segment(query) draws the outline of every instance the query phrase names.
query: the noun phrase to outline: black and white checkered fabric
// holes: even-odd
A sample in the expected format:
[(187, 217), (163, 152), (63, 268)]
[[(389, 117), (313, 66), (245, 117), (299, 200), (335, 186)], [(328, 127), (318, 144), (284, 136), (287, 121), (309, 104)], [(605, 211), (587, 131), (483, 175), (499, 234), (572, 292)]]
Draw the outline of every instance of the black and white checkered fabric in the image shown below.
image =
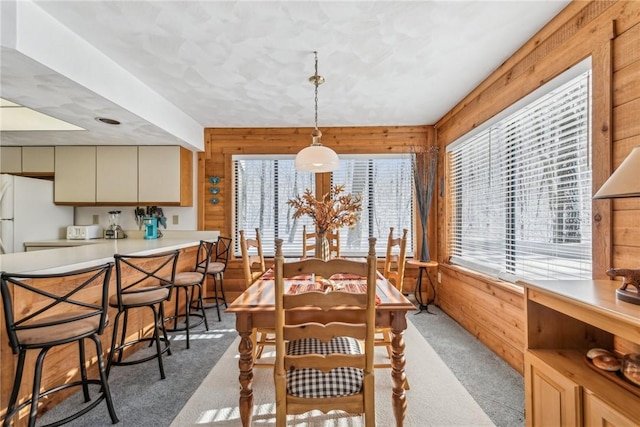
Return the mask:
[[(290, 369), (287, 373), (287, 394), (308, 398), (335, 397), (353, 395), (361, 391), (364, 376), (362, 369), (340, 367), (326, 373), (312, 368), (296, 369)], [(357, 340), (349, 337), (337, 337), (326, 343), (314, 338), (308, 338), (287, 342), (287, 355), (301, 355), (310, 353), (325, 354), (337, 353), (350, 354), (361, 354), (361, 349)]]

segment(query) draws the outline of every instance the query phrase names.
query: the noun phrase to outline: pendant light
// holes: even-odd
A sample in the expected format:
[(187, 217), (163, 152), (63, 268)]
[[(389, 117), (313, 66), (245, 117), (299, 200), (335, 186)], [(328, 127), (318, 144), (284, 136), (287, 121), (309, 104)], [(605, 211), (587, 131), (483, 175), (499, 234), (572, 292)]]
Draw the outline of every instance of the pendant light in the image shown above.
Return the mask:
[(337, 169), (339, 165), (339, 159), (336, 153), (332, 149), (321, 144), (322, 133), (318, 128), (318, 86), (325, 81), (324, 77), (318, 75), (318, 66), (317, 51), (314, 51), (315, 59), (315, 74), (308, 79), (315, 87), (315, 127), (311, 134), (312, 142), (310, 146), (301, 150), (296, 156), (294, 165), (296, 170), (316, 173), (329, 172)]

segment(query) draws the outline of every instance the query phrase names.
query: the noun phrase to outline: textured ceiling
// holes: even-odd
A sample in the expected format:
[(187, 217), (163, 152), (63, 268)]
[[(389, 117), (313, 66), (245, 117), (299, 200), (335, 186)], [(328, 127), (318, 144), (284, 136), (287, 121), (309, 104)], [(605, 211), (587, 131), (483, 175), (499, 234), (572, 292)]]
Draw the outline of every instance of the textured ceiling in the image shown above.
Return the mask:
[[(307, 81), (314, 71), (313, 50), (319, 51), (319, 72), (327, 81), (319, 87), (319, 127), (433, 124), (439, 119), (570, 2), (566, 1), (299, 1), (17, 1), (2, 0), (1, 97), (74, 123), (88, 131), (64, 132), (2, 132), (2, 145), (57, 144), (180, 144), (196, 150), (203, 148), (203, 127), (313, 127), (313, 85)], [(97, 115), (121, 120), (122, 126), (112, 128), (93, 120)]]

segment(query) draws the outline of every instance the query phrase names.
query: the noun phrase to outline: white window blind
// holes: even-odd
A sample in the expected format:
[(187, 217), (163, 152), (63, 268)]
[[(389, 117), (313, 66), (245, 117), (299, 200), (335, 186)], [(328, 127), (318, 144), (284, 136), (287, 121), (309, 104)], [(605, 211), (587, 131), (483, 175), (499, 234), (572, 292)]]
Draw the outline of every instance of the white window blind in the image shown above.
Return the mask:
[(409, 229), (407, 248), (407, 253), (410, 257), (413, 252), (413, 226), (414, 222), (412, 161), (409, 155), (353, 155), (349, 156), (340, 156), (340, 164), (338, 169), (332, 173), (332, 185), (344, 185), (346, 193), (361, 194), (363, 208), (360, 221), (353, 229), (346, 228), (340, 229), (341, 256), (365, 256), (368, 250), (368, 237), (376, 237), (376, 254), (380, 257), (385, 257), (388, 236), (390, 227), (394, 227), (394, 236), (401, 236), (403, 227)]
[(590, 152), (590, 72), (587, 72), (465, 141), (456, 144), (449, 150), (450, 170), (449, 180), (452, 197), (452, 230), (449, 246), (451, 261), (511, 281), (518, 279), (556, 279), (591, 278), (591, 175)]
[[(332, 173), (332, 184), (344, 184), (346, 193), (362, 194), (363, 208), (360, 221), (354, 229), (344, 228), (340, 230), (341, 256), (365, 256), (368, 249), (369, 236), (377, 238), (376, 254), (380, 257), (385, 257), (389, 227), (394, 227), (396, 236), (400, 236), (403, 228), (409, 229), (407, 249), (407, 255), (413, 254), (413, 182), (411, 157), (407, 155), (370, 155), (366, 156), (341, 156), (339, 169)], [(271, 156), (234, 156), (235, 209), (236, 255), (240, 254), (238, 230), (245, 230), (246, 237), (253, 238), (257, 227), (261, 232), (264, 256), (273, 256), (275, 251), (274, 243), (276, 238), (283, 238), (283, 251), (285, 256), (299, 257), (302, 252), (302, 229), (305, 224), (308, 230), (315, 230), (311, 217), (304, 216), (296, 220), (292, 219), (293, 211), (286, 202), (308, 188), (315, 189), (315, 174), (295, 171), (293, 159), (278, 159)]]
[(312, 220), (306, 216), (295, 220), (292, 218), (293, 212), (287, 201), (300, 194), (307, 188), (315, 189), (315, 174), (306, 172), (299, 172), (294, 169), (294, 159), (276, 159), (266, 156), (259, 158), (246, 158), (240, 157), (234, 158), (235, 182), (235, 209), (236, 255), (240, 255), (239, 237), (238, 230), (245, 230), (245, 237), (250, 238), (255, 238), (255, 228), (260, 228), (264, 256), (275, 256), (275, 238), (283, 238), (283, 252), (285, 256), (294, 256), (299, 257), (302, 252), (302, 233), (303, 225), (307, 224), (307, 229), (313, 229)]

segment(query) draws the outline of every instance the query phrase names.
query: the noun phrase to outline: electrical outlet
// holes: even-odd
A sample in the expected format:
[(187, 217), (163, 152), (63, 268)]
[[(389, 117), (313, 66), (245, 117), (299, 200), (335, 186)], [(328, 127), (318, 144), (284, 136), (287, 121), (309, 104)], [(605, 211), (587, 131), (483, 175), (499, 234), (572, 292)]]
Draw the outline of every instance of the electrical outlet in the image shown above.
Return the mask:
[(174, 225), (178, 225), (179, 223), (179, 215), (173, 215), (172, 218), (172, 224)]
[(440, 285), (441, 282), (441, 274), (439, 271), (437, 274), (437, 280)]
[(99, 224), (99, 216), (98, 214), (94, 214), (92, 218), (93, 224)]

